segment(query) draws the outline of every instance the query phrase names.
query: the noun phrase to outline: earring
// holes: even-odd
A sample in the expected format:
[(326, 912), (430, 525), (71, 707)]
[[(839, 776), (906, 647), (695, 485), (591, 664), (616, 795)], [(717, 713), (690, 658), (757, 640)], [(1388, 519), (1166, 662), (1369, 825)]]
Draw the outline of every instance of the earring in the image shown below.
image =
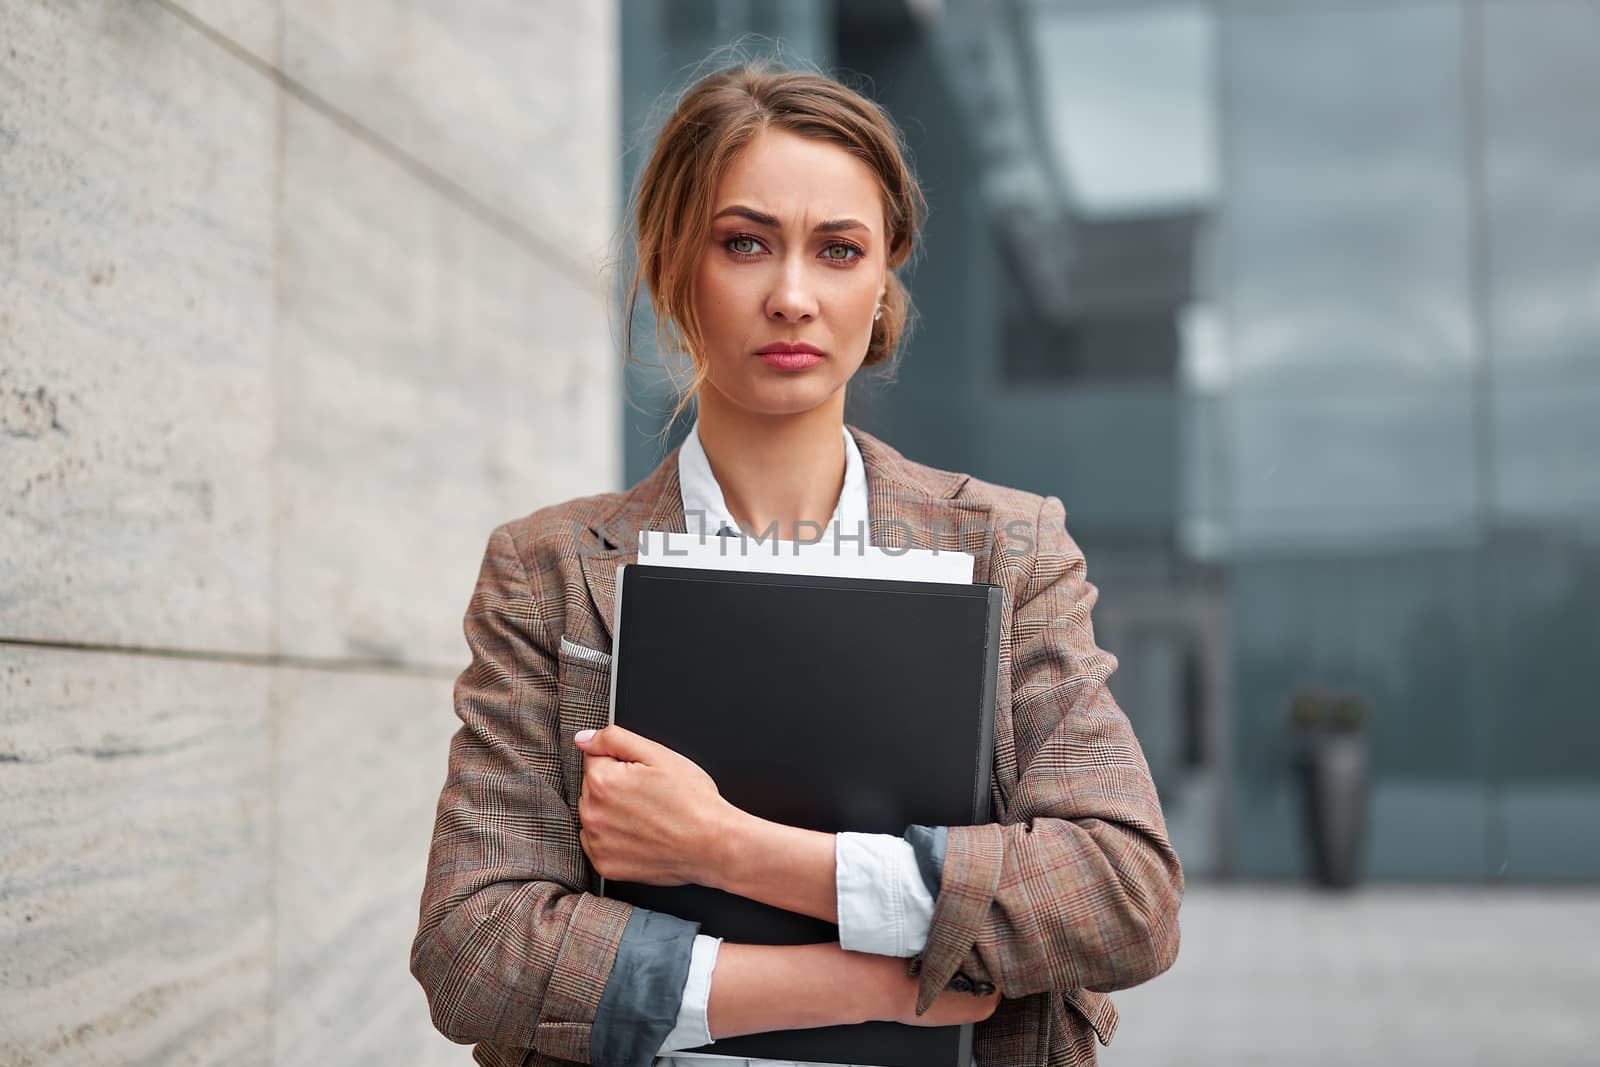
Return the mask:
[(881, 320), (884, 308), (882, 304), (879, 304), (874, 317), (874, 321), (878, 321)]

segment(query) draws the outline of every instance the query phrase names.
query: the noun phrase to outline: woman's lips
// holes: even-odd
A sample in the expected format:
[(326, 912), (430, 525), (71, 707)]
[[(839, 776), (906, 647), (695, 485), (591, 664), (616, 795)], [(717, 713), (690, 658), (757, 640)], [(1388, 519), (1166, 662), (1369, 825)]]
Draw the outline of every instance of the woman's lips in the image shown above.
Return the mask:
[(790, 371), (806, 369), (822, 361), (824, 357), (816, 353), (804, 352), (789, 352), (774, 351), (757, 353), (767, 365), (780, 370)]

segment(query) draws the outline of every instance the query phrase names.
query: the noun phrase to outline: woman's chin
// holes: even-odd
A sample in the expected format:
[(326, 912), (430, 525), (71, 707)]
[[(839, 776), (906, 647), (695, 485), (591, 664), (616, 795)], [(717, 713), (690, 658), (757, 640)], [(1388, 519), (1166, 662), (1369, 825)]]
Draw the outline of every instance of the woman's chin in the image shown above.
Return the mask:
[(735, 405), (754, 413), (772, 416), (802, 414), (824, 403), (837, 392), (838, 386), (819, 377), (801, 381), (797, 376), (787, 380), (748, 383), (734, 395), (724, 391), (724, 396)]
[(784, 395), (765, 394), (751, 405), (752, 409), (768, 415), (798, 415), (811, 411), (824, 404), (832, 394), (831, 390), (808, 389), (804, 390), (792, 388), (782, 391)]

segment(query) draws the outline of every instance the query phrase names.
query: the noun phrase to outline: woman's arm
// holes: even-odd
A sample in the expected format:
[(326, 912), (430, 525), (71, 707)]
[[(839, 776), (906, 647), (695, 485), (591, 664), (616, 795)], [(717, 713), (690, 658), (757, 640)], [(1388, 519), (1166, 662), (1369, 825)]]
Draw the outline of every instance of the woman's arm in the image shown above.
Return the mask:
[(563, 601), (556, 566), (526, 568), (509, 529), (503, 525), (491, 534), (463, 624), (472, 659), (454, 685), (454, 708), (462, 723), (451, 742), (445, 782), (440, 796), (409, 969), (426, 994), (435, 1028), (455, 1042), (487, 1041), (587, 1063), (594, 1015), (625, 928), (639, 908), (588, 893), (575, 818), (563, 794), (557, 702), (559, 626), (548, 606)]
[(948, 992), (925, 1015), (915, 1015), (917, 980), (908, 975), (904, 959), (844, 951), (836, 944), (769, 946), (724, 943), (718, 953), (708, 1006), (708, 1026), (714, 1039), (752, 1033), (881, 1020), (928, 1026), (954, 1025), (987, 1019), (999, 1004), (999, 993), (986, 996)]
[[(923, 954), (917, 1006), (929, 1011), (958, 971), (974, 983), (992, 983), (1010, 998), (1051, 990), (1110, 990), (1135, 985), (1169, 968), (1178, 949), (1177, 911), (1183, 888), (1181, 865), (1168, 840), (1158, 798), (1132, 728), (1105, 686), (1116, 660), (1094, 644), (1090, 613), (1098, 593), (1085, 577), (1084, 557), (1066, 530), (1061, 500), (1047, 496), (1037, 518), (1038, 544), (1011, 618), (1012, 742), (1020, 773), (1002, 822), (950, 828), (936, 839), (945, 847), (933, 918)], [(671, 809), (673, 789), (663, 777), (646, 809), (666, 816), (660, 825), (645, 824), (629, 843), (615, 833), (629, 820), (620, 818), (584, 842), (598, 868), (626, 856), (629, 880), (655, 880), (629, 863), (654, 858), (678, 864), (656, 883), (698, 882), (810, 915), (837, 920), (831, 837), (754, 819), (723, 804), (707, 777), (699, 809)], [(705, 832), (671, 838), (671, 826), (701, 827)], [(606, 802), (591, 810), (603, 819)], [(617, 761), (601, 759), (608, 773)]]
[(1098, 592), (1085, 578), (1084, 558), (1065, 528), (1062, 502), (1047, 496), (1037, 518), (1038, 547), (1011, 620), (1012, 735), (1019, 774), (1002, 824), (948, 828), (940, 887), (922, 964), (919, 1005), (931, 1005), (955, 972), (995, 983), (1008, 998), (1049, 990), (1113, 990), (1141, 983), (1171, 967), (1179, 947), (1178, 911), (1184, 884), (1180, 862), (1168, 839), (1157, 793), (1133, 731), (1105, 684), (1117, 661), (1095, 645), (1089, 614)]
[[(844, 951), (840, 945), (762, 946), (723, 943), (701, 936), (690, 947), (682, 938), (636, 935), (631, 924), (618, 955), (621, 984), (604, 992), (595, 1030), (604, 1035), (632, 1034), (605, 1044), (606, 1060), (645, 1063), (656, 1054), (695, 1047), (714, 1039), (741, 1034), (881, 1020), (927, 1025), (949, 1025), (986, 1019), (1000, 1002), (994, 988), (953, 990), (919, 1019), (915, 1010), (918, 984), (903, 958), (877, 953), (884, 950)], [(835, 863), (837, 842), (854, 838), (794, 828), (749, 815), (726, 803), (705, 771), (687, 757), (622, 727), (579, 732), (574, 740), (584, 755), (583, 787), (579, 802), (583, 847), (597, 871), (608, 878), (660, 885), (701, 884), (834, 922), (848, 897), (835, 878), (863, 856)], [(675, 1015), (670, 1031), (610, 1025), (611, 1005), (640, 999), (627, 977), (635, 968), (621, 962), (635, 944), (640, 972), (689, 971), (670, 1007), (657, 1002), (647, 1013), (653, 1018)], [(906, 841), (866, 834), (863, 846), (898, 844), (924, 905), (921, 929), (925, 932), (929, 893)], [(909, 904), (884, 917), (909, 927)], [(893, 869), (869, 863), (856, 876), (857, 880)], [(874, 910), (853, 898), (850, 917)], [(865, 904), (877, 904), (880, 892), (867, 893)]]
[(906, 838), (885, 834), (859, 833), (830, 834), (798, 829), (736, 811), (716, 838), (701, 883), (775, 907), (837, 923), (840, 944), (848, 951), (903, 958), (923, 951), (937, 892), (937, 876), (920, 873), (917, 851)]
[(579, 802), (582, 846), (596, 869), (606, 878), (659, 885), (698, 884), (839, 925), (841, 942), (850, 950), (904, 957), (922, 951), (936, 890), (921, 873), (911, 844), (889, 835), (825, 833), (789, 826), (751, 815), (724, 801), (709, 775), (686, 756), (614, 724), (602, 730), (579, 732), (574, 741), (584, 754), (584, 786)]
[(734, 809), (713, 841), (702, 884), (781, 909), (836, 923), (838, 919), (834, 834), (807, 830), (772, 822)]

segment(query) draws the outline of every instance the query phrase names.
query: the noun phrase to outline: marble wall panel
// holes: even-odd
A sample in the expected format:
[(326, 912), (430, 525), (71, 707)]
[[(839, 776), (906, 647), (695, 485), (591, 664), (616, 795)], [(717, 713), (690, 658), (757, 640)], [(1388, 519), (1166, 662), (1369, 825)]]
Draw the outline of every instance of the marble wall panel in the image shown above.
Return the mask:
[(559, 0), (499, 0), (462, 5), (442, 0), (347, 0), (335, 5), (313, 0), (284, 0), (283, 68), (289, 77), (510, 220), (586, 276), (613, 233), (617, 196), (617, 19), (615, 0), (575, 3)]
[(0, 636), (229, 651), (264, 651), (269, 635), (271, 376), (273, 306), (275, 102), (273, 85), (173, 13), (155, 4), (5, 4), (5, 61), (0, 64), (0, 431)]
[(273, 905), (271, 671), (251, 666), (157, 656), (0, 646), (0, 1064), (269, 1064)]
[(289, 669), (279, 673), (276, 875), (278, 921), (275, 942), (274, 1062), (279, 1065), (312, 1064), (405, 1063), (420, 1066), (470, 1063), (471, 1051), (446, 1039), (432, 1027), (423, 990), (409, 973), (409, 950), (415, 933), (436, 803), (444, 780), (450, 738), (459, 722), (452, 711), (451, 679), (409, 675)]
[(285, 124), (283, 276), (278, 377), (280, 421), (277, 482), (281, 549), (278, 632), (282, 649), (300, 655), (448, 665), (465, 655), (460, 623), (490, 531), (500, 523), (566, 496), (614, 487), (617, 465), (616, 377), (605, 308), (597, 286), (583, 286), (449, 202), (393, 162), (299, 102), (289, 102)]

